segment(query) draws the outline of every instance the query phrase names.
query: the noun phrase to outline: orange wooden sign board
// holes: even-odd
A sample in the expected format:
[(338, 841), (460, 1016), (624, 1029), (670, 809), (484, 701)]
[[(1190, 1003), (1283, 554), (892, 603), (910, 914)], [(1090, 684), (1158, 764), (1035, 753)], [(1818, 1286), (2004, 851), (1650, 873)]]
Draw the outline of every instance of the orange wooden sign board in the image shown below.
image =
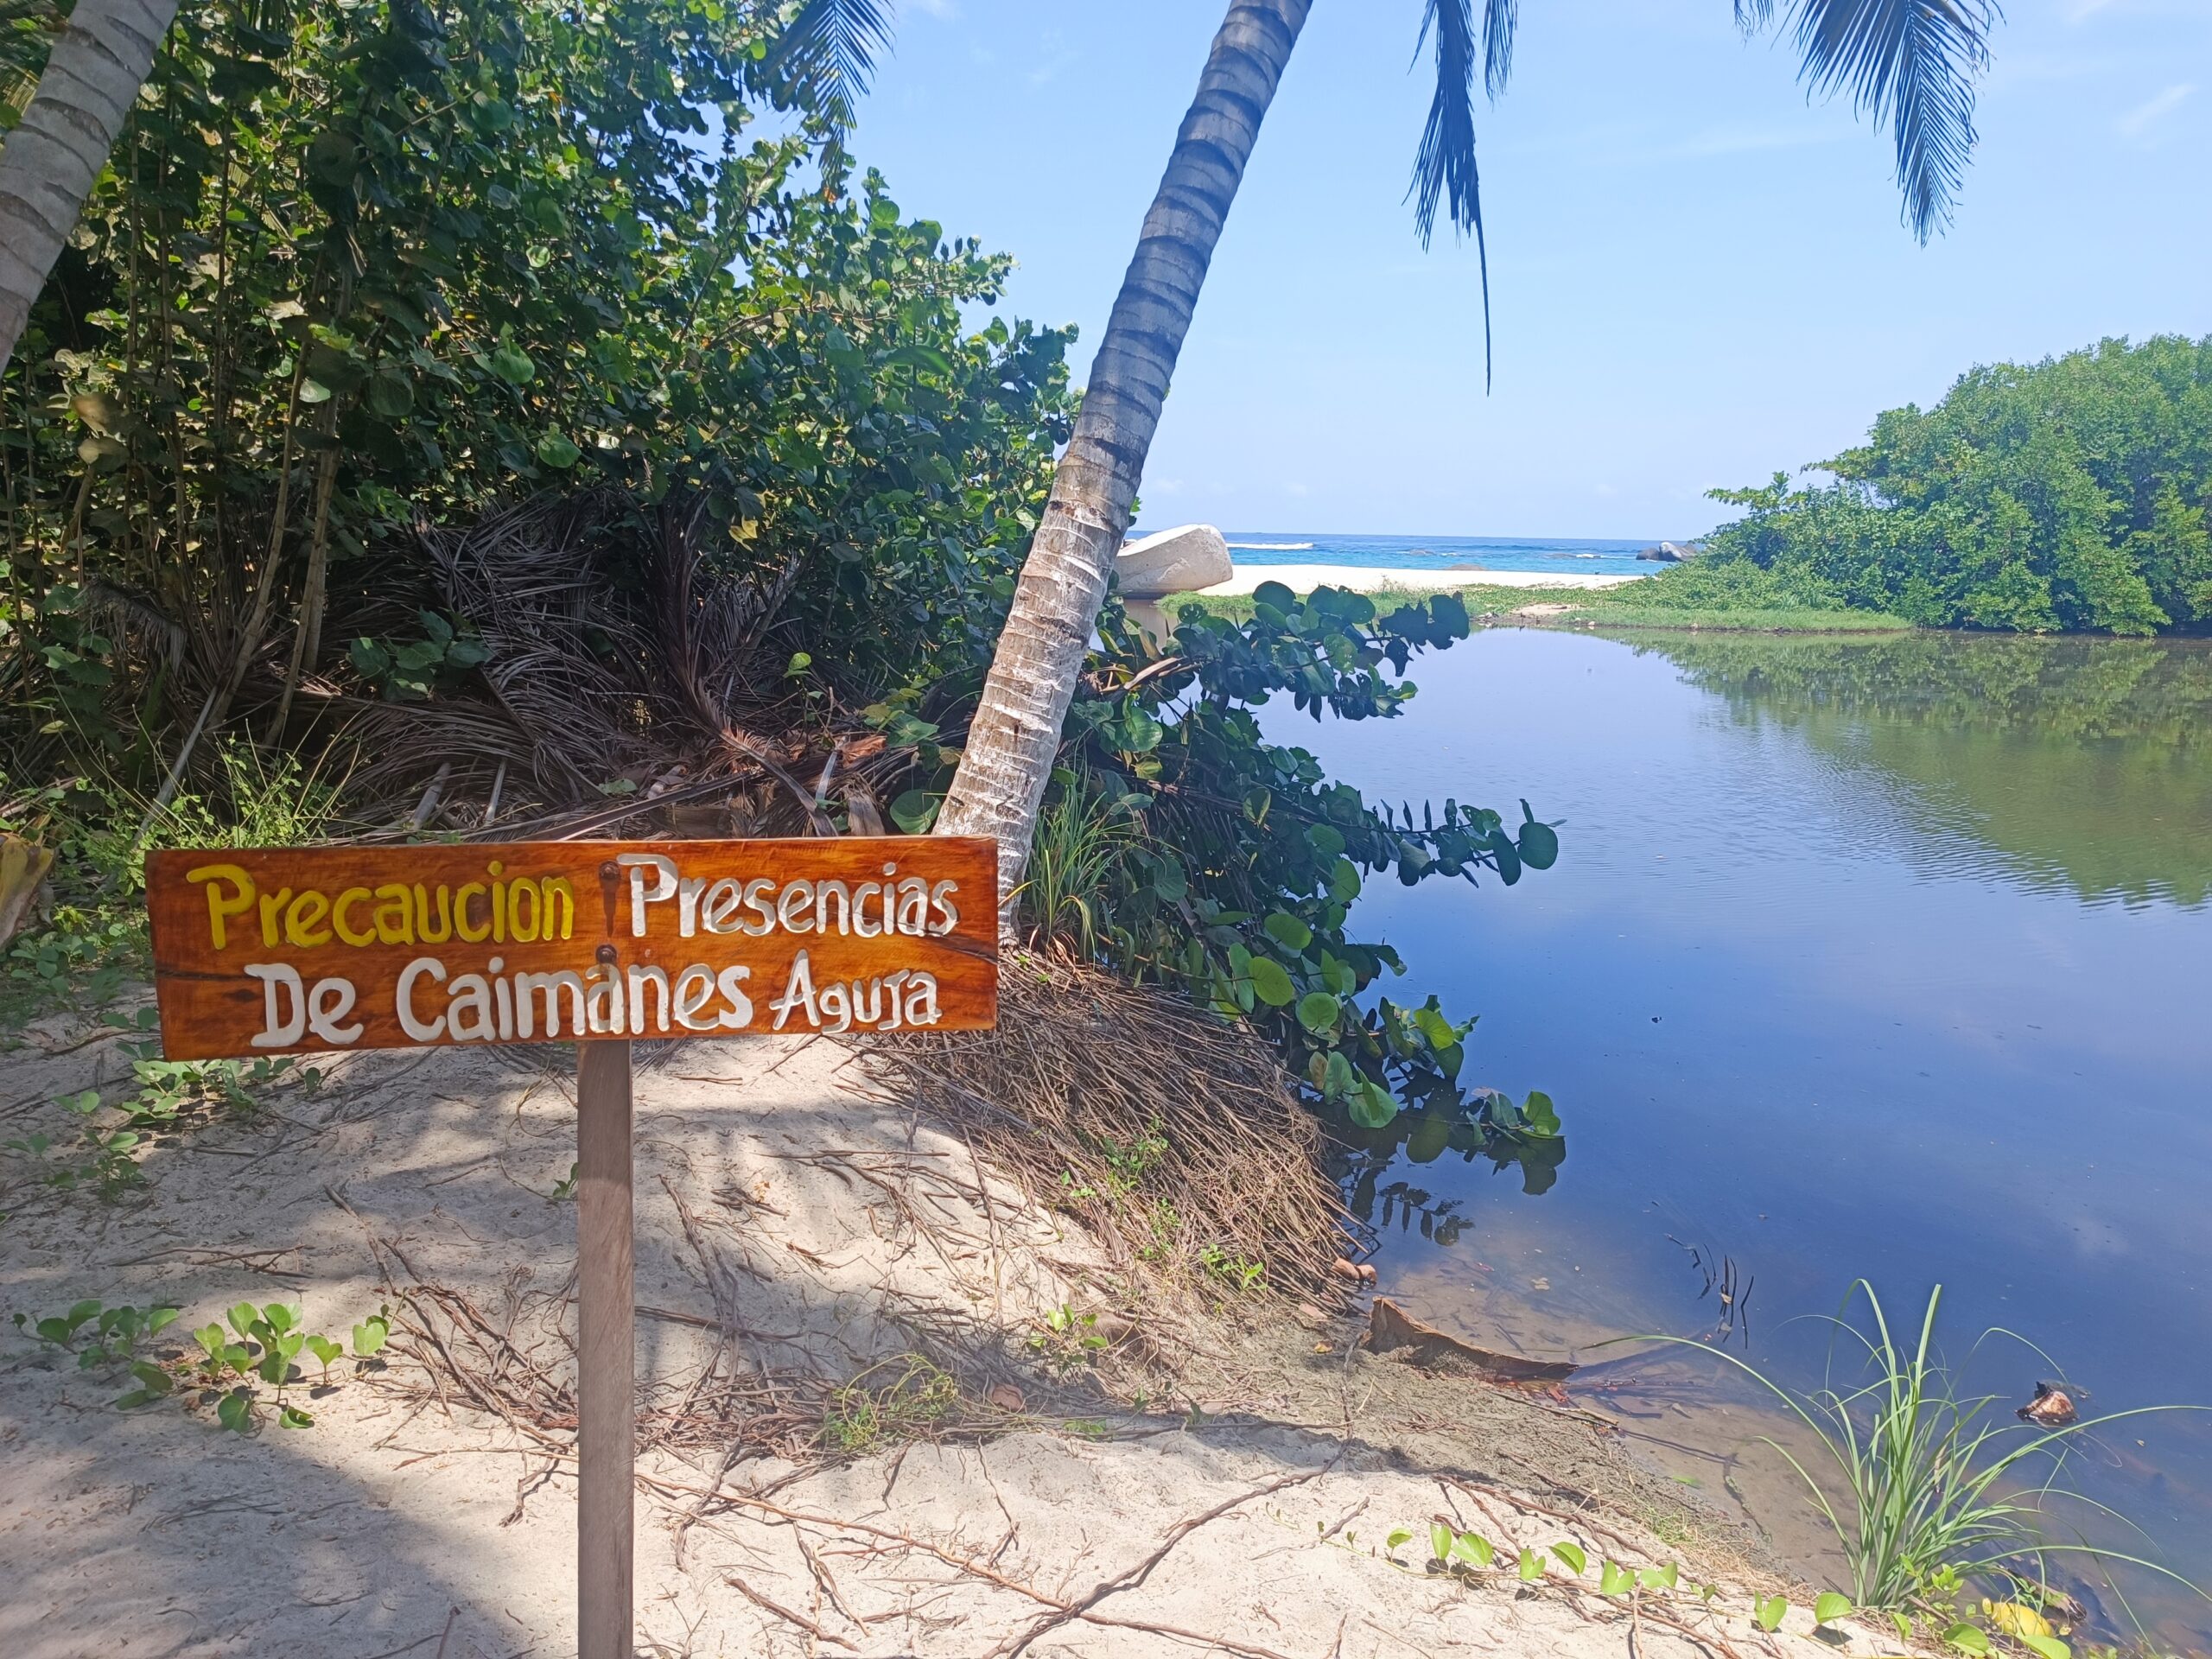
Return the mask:
[(172, 1059), (458, 1044), (985, 1028), (995, 1022), (997, 935), (995, 844), (987, 838), (920, 837), (582, 842), (158, 851), (147, 859), (147, 888), (164, 1051)]

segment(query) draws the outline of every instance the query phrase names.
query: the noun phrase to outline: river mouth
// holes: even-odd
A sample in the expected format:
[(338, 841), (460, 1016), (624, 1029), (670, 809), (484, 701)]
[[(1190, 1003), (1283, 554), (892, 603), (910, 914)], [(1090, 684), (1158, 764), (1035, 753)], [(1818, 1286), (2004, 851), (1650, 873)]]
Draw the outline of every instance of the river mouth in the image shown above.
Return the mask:
[[(1354, 1153), (1346, 1183), (1355, 1209), (1378, 1230), (1380, 1288), (1473, 1340), (1588, 1363), (1568, 1392), (1621, 1416), (1666, 1468), (1726, 1491), (1808, 1572), (1834, 1567), (1799, 1496), (1756, 1445), (1775, 1420), (1716, 1359), (1602, 1345), (1635, 1332), (1702, 1338), (1799, 1388), (1848, 1382), (1827, 1320), (1864, 1276), (1901, 1325), (1942, 1284), (1945, 1349), (2008, 1412), (2056, 1375), (2087, 1390), (2089, 1412), (2212, 1402), (2212, 645), (1921, 634), (1859, 638), (1490, 631), (1415, 666), (1421, 691), (1401, 720), (1320, 725), (1270, 710), (1269, 735), (1315, 750), (1332, 775), (1391, 802), (1452, 797), (1562, 822), (1560, 865), (1518, 885), (1372, 887), (1351, 931), (1395, 945), (1408, 969), (1385, 993), (1480, 1016), (1464, 1081), (1552, 1094), (1567, 1124), (1567, 1155), (1556, 1170), (1505, 1167), (1455, 1147), (1450, 1125), (1408, 1122)], [(2091, 1537), (2203, 1580), (2212, 1565), (2212, 1417), (2136, 1418), (2083, 1438), (2064, 1478), (2141, 1529), (2083, 1520)], [(2212, 1605), (2139, 1573), (2078, 1562), (2074, 1573), (2115, 1635), (2144, 1630), (2166, 1649), (2212, 1654)]]

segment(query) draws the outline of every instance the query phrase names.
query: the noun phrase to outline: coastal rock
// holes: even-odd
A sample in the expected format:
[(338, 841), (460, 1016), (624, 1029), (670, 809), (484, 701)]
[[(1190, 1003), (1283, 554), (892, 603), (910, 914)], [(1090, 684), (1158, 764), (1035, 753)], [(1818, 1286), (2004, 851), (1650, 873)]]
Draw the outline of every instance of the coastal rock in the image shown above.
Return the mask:
[(1126, 598), (1151, 599), (1203, 589), (1230, 579), (1235, 569), (1222, 531), (1210, 524), (1192, 524), (1165, 531), (1126, 545), (1115, 559), (1115, 573), (1121, 594)]
[(1639, 551), (1635, 556), (1641, 561), (1670, 563), (1681, 562), (1698, 557), (1703, 550), (1694, 544), (1680, 544), (1663, 541), (1656, 547)]

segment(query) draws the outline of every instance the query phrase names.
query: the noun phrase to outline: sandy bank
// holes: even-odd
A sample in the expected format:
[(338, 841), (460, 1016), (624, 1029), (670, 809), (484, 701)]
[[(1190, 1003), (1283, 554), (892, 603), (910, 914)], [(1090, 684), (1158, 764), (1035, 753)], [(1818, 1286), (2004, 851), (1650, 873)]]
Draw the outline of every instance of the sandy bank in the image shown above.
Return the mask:
[(1648, 579), (1643, 575), (1605, 575), (1584, 572), (1552, 573), (1352, 566), (1338, 564), (1238, 564), (1231, 579), (1202, 590), (1205, 595), (1248, 595), (1266, 582), (1279, 582), (1303, 594), (1323, 584), (1368, 594), (1394, 590), (1438, 591), (1468, 587), (1491, 587), (1595, 589), (1617, 587)]
[[(1508, 1653), (1572, 1659), (1757, 1650), (1817, 1659), (1801, 1612), (1780, 1643), (1757, 1642), (1748, 1619), (1753, 1582), (1710, 1514), (1630, 1461), (1594, 1415), (1368, 1353), (1353, 1316), (1272, 1304), (1111, 1330), (1103, 1354), (1053, 1338), (1055, 1313), (1100, 1306), (1102, 1251), (1065, 1214), (977, 1160), (971, 1145), (866, 1077), (852, 1050), (823, 1039), (699, 1045), (647, 1055), (638, 1082), (640, 1653), (1118, 1659), (1207, 1651), (1271, 1659)], [(572, 1653), (574, 1206), (550, 1197), (575, 1154), (564, 1055), (442, 1050), (345, 1059), (321, 1088), (276, 1090), (251, 1120), (214, 1123), (146, 1160), (147, 1191), (114, 1205), (12, 1179), (0, 1194), (0, 1304), (43, 1315), (83, 1297), (183, 1306), (182, 1332), (239, 1298), (303, 1302), (309, 1329), (340, 1330), (386, 1300), (402, 1321), (388, 1364), (312, 1398), (312, 1429), (232, 1434), (173, 1402), (125, 1415), (107, 1406), (118, 1386), (10, 1333), (0, 1335), (0, 1651), (17, 1659), (291, 1653), (488, 1659)], [(64, 1015), (8, 1058), (10, 1130), (46, 1123), (35, 1101), (119, 1078), (123, 1057)], [(1425, 1570), (1434, 1517), (1480, 1531), (1508, 1553), (1576, 1539), (1594, 1566), (1531, 1589), (1502, 1570), (1460, 1579)], [(1688, 1591), (1648, 1597), (1638, 1618), (1596, 1592), (1600, 1556), (1720, 1579), (1710, 1607)]]

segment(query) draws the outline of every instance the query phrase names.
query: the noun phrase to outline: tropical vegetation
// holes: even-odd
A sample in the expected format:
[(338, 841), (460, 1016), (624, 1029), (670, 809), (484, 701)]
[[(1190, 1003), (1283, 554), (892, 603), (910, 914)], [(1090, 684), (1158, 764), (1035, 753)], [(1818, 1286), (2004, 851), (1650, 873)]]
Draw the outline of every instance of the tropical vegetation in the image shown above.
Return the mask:
[[(973, 722), (971, 743), (940, 821), (944, 830), (998, 836), (1004, 891), (1017, 887), (1091, 629), (1130, 519), (1143, 466), (1217, 240), (1263, 121), (1310, 10), (1310, 0), (1232, 0), (1211, 48), (1109, 323)], [(1974, 89), (1997, 13), (1990, 0), (1792, 0), (1785, 10), (1814, 92), (1849, 92), (1860, 111), (1891, 125), (1905, 222), (1923, 242), (1947, 221), (1974, 140)], [(1487, 270), (1476, 148), (1476, 82), (1494, 99), (1510, 78), (1519, 0), (1484, 0), (1478, 22), (1473, 0), (1425, 0), (1416, 52), (1433, 44), (1436, 80), (1408, 190), (1425, 244), (1441, 205), (1456, 232), (1472, 232), (1482, 259), (1485, 338), (1489, 326)], [(1775, 21), (1775, 0), (1734, 0), (1737, 22), (1749, 32)], [(861, 24), (880, 28), (882, 0), (842, 0)]]
[(1916, 624), (2036, 632), (2078, 630), (2142, 635), (2212, 623), (2212, 340), (2161, 335), (2137, 344), (2117, 339), (2028, 365), (2002, 363), (1974, 369), (1928, 411), (1910, 404), (1878, 416), (1866, 442), (1819, 465), (1831, 478), (1794, 488), (1784, 473), (1763, 487), (1713, 493), (1745, 512), (1708, 538), (1707, 563), (1747, 563), (1808, 599), (1896, 613)]
[[(962, 315), (997, 304), (1008, 262), (905, 212), (843, 149), (848, 37), (792, 44), (780, 11), (625, 0), (582, 27), (563, 8), (387, 4), (259, 13), (187, 3), (25, 332), (0, 394), (8, 588), (0, 627), (0, 824), (62, 851), (54, 924), (15, 941), (9, 966), (20, 991), (110, 986), (134, 957), (138, 853), (154, 844), (620, 823), (672, 787), (668, 811), (765, 778), (751, 822), (820, 830), (930, 828), (960, 766), (976, 703), (1073, 412), (1063, 331)], [(1382, 809), (1323, 778), (1311, 754), (1262, 741), (1252, 709), (1273, 696), (1352, 719), (1394, 712), (1412, 655), (1465, 634), (1465, 611), (1446, 602), (1380, 620), (1363, 599), (1274, 594), (1240, 626), (1195, 621), (1164, 649), (1108, 612), (1050, 776), (1039, 881), (1015, 895), (1021, 925), (1040, 945), (1106, 960), (1275, 1035), (1317, 1101), (1375, 1124), (1409, 1100), (1457, 1108), (1466, 1023), (1376, 995), (1395, 959), (1346, 931), (1365, 874), (1515, 879), (1556, 856), (1556, 837), (1529, 810)], [(1467, 1133), (1556, 1145), (1549, 1110), (1468, 1095)], [(781, 105), (779, 136), (753, 137), (760, 112)]]

